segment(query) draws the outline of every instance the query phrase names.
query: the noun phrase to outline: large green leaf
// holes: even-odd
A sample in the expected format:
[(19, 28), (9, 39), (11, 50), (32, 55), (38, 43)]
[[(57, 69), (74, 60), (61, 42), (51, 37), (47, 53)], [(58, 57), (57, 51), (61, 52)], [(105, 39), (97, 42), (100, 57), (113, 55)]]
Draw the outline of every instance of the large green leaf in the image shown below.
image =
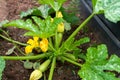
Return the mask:
[(20, 16), (21, 18), (29, 16), (42, 16), (42, 14), (40, 10), (39, 11), (39, 7), (37, 8), (30, 9), (24, 12), (21, 12)]
[(66, 0), (56, 0), (59, 4), (63, 4)]
[(5, 65), (5, 60), (4, 59), (0, 57), (0, 80), (2, 80), (2, 72), (4, 71)]
[(28, 19), (26, 21), (19, 19), (17, 20), (15, 20), (8, 23), (4, 24), (4, 28), (5, 27), (11, 26), (24, 29), (28, 30), (32, 32), (38, 32), (38, 27), (32, 23), (32, 20)]
[(46, 38), (51, 36), (55, 34), (55, 32), (57, 29), (58, 24), (62, 22), (64, 20), (61, 18), (54, 18), (53, 22), (51, 22), (51, 17), (47, 17), (45, 20), (41, 20), (41, 19), (35, 16), (32, 17), (35, 22), (38, 26), (40, 31), (39, 31), (38, 35), (39, 33), (39, 37), (44, 38)]
[(94, 10), (94, 12), (98, 14), (102, 12), (103, 13), (104, 13), (106, 18), (111, 21), (116, 23), (116, 22), (120, 21), (120, 0), (97, 0)]
[(42, 17), (47, 18), (48, 17), (48, 13), (50, 9), (48, 5), (43, 5), (38, 8), (41, 12), (42, 13)]
[(41, 4), (49, 4), (54, 2), (54, 0), (39, 0), (37, 1)]
[(112, 55), (108, 60), (108, 55), (106, 46), (102, 44), (103, 45), (99, 45), (96, 49), (95, 47), (91, 47), (87, 49), (87, 53), (86, 56), (87, 56), (85, 64), (83, 64), (83, 65), (79, 71), (78, 73), (80, 77), (84, 80), (120, 80), (120, 78), (115, 77), (115, 74), (111, 71), (115, 71), (119, 73), (120, 73), (120, 58), (115, 55)]
[[(77, 47), (81, 45), (82, 44), (89, 42), (91, 40), (87, 37), (83, 37), (85, 38), (82, 38), (78, 40), (76, 40), (73, 38), (69, 41), (65, 43), (64, 48), (65, 48), (69, 51), (73, 50), (77, 50)], [(68, 46), (68, 44), (69, 44), (69, 45)]]
[(98, 48), (92, 47), (91, 47), (87, 49), (87, 53), (86, 57), (87, 55), (87, 59), (86, 62), (88, 60), (90, 62), (97, 61), (95, 62), (99, 61), (104, 60), (108, 57), (108, 53), (107, 48), (105, 45), (101, 45), (101, 46), (96, 47)]
[(42, 4), (48, 4), (56, 11), (57, 11), (61, 8), (62, 4), (67, 0), (39, 0), (38, 2)]
[(29, 10), (25, 12), (21, 12), (20, 16), (21, 18), (29, 16), (40, 16), (44, 18), (47, 18), (49, 13), (50, 8), (47, 4), (45, 5), (41, 5), (41, 6), (37, 8), (29, 9)]
[[(112, 55), (105, 65), (101, 66), (101, 69), (109, 70), (116, 71), (120, 73), (120, 58), (118, 56), (114, 55)], [(97, 69), (99, 66), (96, 66)], [(112, 65), (112, 66), (111, 67), (111, 65)]]
[(95, 7), (97, 0), (92, 0), (92, 4), (93, 8)]
[(35, 16), (32, 17), (33, 21), (30, 19), (25, 20), (27, 21), (22, 20), (18, 20), (12, 21), (4, 25), (5, 27), (12, 26), (19, 28), (21, 28), (29, 31), (24, 34), (27, 36), (36, 36), (42, 38), (47, 38), (55, 34), (55, 32), (57, 29), (58, 24), (62, 22), (64, 20), (61, 18), (57, 18), (55, 17), (52, 23), (51, 18), (52, 17), (48, 17), (44, 20), (45, 19), (41, 19)]

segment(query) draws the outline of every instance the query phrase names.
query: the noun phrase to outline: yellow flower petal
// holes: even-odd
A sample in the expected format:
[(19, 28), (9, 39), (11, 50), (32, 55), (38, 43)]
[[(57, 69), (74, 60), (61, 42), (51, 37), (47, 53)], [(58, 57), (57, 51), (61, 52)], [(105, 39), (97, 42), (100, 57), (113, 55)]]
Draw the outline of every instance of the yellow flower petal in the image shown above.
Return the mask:
[(60, 32), (64, 32), (64, 23), (60, 23), (59, 25), (58, 23), (57, 31)]
[(55, 19), (51, 18), (51, 22), (53, 22), (53, 20)]
[(38, 47), (39, 45), (38, 40), (40, 39), (37, 37), (33, 37), (33, 40), (31, 39), (28, 40), (27, 43), (35, 47)]
[(56, 17), (61, 18), (64, 16), (62, 14), (61, 11), (58, 11), (56, 14)]
[(28, 44), (30, 45), (26, 46), (25, 51), (26, 54), (28, 54), (32, 52), (33, 48), (39, 47), (39, 41), (38, 43), (39, 37), (33, 37), (33, 39), (29, 39), (27, 42), (27, 44)]
[(39, 42), (38, 44), (39, 37), (33, 37), (34, 41), (34, 47), (39, 47)]
[(25, 47), (25, 53), (28, 54), (32, 52), (33, 48), (33, 46), (29, 45)]
[(35, 70), (31, 73), (30, 78), (29, 80), (39, 80), (42, 76), (42, 72), (39, 70)]
[(39, 39), (39, 37), (33, 37), (34, 41), (38, 41)]
[(35, 42), (31, 39), (30, 38), (27, 42), (27, 44), (33, 45), (34, 43)]
[(35, 42), (33, 46), (35, 47), (33, 48), (38, 47), (39, 47), (39, 43), (37, 42)]
[(40, 47), (42, 51), (42, 52), (46, 52), (48, 49), (48, 40), (45, 38), (43, 38), (41, 42), (40, 40)]

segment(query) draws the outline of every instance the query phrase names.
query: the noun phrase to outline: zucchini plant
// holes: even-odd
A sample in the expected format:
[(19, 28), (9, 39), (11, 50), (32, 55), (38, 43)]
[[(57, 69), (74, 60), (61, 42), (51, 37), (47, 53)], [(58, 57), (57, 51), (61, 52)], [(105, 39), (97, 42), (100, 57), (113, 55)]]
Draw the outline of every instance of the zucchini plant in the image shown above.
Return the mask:
[[(5, 66), (5, 60), (26, 60), (27, 65), (26, 63), (24, 66), (31, 64), (29, 60), (42, 60), (43, 63), (40, 65), (29, 67), (27, 68), (31, 68), (34, 67), (34, 71), (31, 73), (30, 78), (29, 80), (36, 80), (40, 79), (43, 75), (43, 72), (50, 68), (49, 77), (48, 75), (48, 80), (52, 80), (54, 71), (56, 65), (58, 60), (64, 62), (62, 61), (66, 61), (79, 67), (80, 67), (80, 71), (79, 69), (78, 74), (83, 80), (120, 80), (120, 78), (116, 77), (115, 72), (116, 72), (120, 73), (120, 58), (115, 55), (110, 56), (109, 58), (108, 53), (106, 45), (102, 44), (97, 46), (98, 47), (90, 47), (88, 48), (84, 58), (85, 62), (83, 63), (79, 63), (78, 61), (79, 57), (73, 54), (75, 53), (81, 55), (81, 50), (77, 47), (80, 45), (88, 42), (91, 40), (87, 37), (85, 37), (78, 40), (75, 40), (75, 36), (91, 19), (94, 15), (105, 14), (105, 17), (109, 20), (116, 23), (116, 22), (120, 20), (120, 11), (119, 13), (120, 7), (120, 0), (92, 0), (93, 6), (93, 13), (81, 24), (78, 27), (66, 40), (63, 40), (63, 36), (65, 31), (69, 30), (70, 28), (69, 22), (67, 22), (63, 14), (62, 5), (66, 0), (38, 0), (39, 3), (42, 4), (40, 7), (29, 10), (26, 12), (22, 12), (21, 17), (21, 19), (15, 20), (2, 24), (4, 28), (12, 26), (15, 27), (27, 30), (27, 32), (23, 35), (33, 37), (33, 39), (29, 39), (26, 44), (21, 43), (4, 37), (3, 38), (7, 40), (23, 46), (25, 46), (25, 55), (23, 56), (0, 56), (0, 64), (1, 62), (0, 69), (0, 78), (1, 80), (2, 71), (4, 70)], [(27, 16), (30, 16), (30, 18), (22, 19)]]

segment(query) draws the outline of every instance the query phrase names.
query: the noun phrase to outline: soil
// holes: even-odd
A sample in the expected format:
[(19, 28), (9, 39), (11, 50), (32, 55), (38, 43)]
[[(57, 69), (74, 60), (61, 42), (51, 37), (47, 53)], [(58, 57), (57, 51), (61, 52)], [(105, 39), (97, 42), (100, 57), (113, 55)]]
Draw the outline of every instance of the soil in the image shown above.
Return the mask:
[[(38, 4), (33, 0), (0, 0), (0, 21), (2, 21), (6, 19), (11, 20), (18, 19), (19, 17), (19, 15), (21, 11), (25, 11), (33, 7), (38, 6), (40, 5)], [(29, 80), (30, 72), (31, 74), (32, 70), (28, 70), (23, 67), (23, 63), (20, 61), (6, 61), (6, 65), (5, 69), (3, 73), (2, 80)], [(77, 72), (79, 68), (71, 64), (65, 62), (65, 63), (58, 62), (57, 66), (56, 67), (54, 75), (53, 80), (80, 80), (79, 75), (78, 77)], [(10, 37), (15, 40), (25, 43), (28, 39), (30, 37), (26, 37), (22, 35), (26, 32), (24, 30), (11, 27), (6, 29), (5, 29), (9, 34)], [(87, 32), (83, 31), (85, 30), (80, 31), (76, 37), (76, 39), (78, 39), (85, 36), (89, 36), (91, 38), (91, 42), (88, 44), (86, 44), (80, 47), (81, 48), (84, 50), (86, 50), (88, 46), (90, 46), (92, 44), (96, 44), (96, 40), (93, 33), (89, 31), (89, 28)], [(8, 50), (9, 49), (13, 47), (13, 44), (1, 38), (0, 39), (0, 55), (5, 55), (5, 54)], [(20, 46), (18, 46), (20, 49), (24, 51), (24, 48)], [(17, 50), (14, 51), (18, 54), (19, 54), (19, 51)], [(71, 31), (72, 32), (76, 27), (73, 27)], [(14, 55), (16, 54), (11, 54)], [(42, 78), (41, 80), (43, 80)]]

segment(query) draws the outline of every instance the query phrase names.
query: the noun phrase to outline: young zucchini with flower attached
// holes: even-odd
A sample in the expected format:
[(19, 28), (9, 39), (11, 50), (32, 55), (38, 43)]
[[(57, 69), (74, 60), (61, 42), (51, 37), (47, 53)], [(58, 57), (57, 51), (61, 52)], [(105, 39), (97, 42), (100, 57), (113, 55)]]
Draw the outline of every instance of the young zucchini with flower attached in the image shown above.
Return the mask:
[(35, 70), (31, 73), (30, 78), (29, 80), (37, 80), (41, 78), (42, 76), (42, 72), (41, 71), (36, 69), (37, 70)]
[(48, 60), (47, 60), (40, 65), (38, 69), (35, 70), (31, 73), (30, 78), (29, 80), (37, 80), (41, 78), (42, 77), (42, 73), (46, 71), (51, 61), (49, 58)]
[(62, 40), (63, 34), (62, 33), (58, 33), (57, 36), (57, 42), (58, 48)]
[[(57, 32), (61, 32), (60, 33), (64, 32), (64, 23), (62, 22), (60, 23), (59, 23), (57, 28)], [(63, 16), (61, 12), (62, 11), (58, 11), (57, 13), (56, 11), (56, 17), (58, 18), (62, 18)]]
[(47, 60), (44, 62), (39, 66), (39, 70), (43, 72), (46, 70), (49, 65), (51, 61), (49, 58), (48, 60)]

